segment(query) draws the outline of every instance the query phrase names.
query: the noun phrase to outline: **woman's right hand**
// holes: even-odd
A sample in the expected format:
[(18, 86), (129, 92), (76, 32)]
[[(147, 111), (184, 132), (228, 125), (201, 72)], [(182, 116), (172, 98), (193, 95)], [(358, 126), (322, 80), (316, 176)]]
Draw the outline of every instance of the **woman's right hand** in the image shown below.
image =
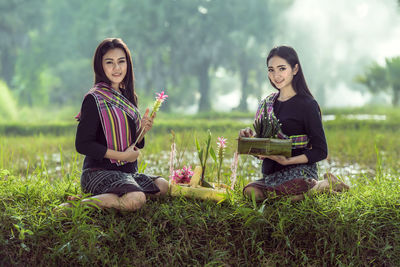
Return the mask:
[(140, 154), (140, 150), (136, 147), (133, 145), (129, 147), (124, 151), (125, 156), (124, 154), (125, 161), (130, 162), (135, 162), (138, 158)]
[(247, 127), (248, 128), (242, 129), (239, 131), (239, 137), (251, 137), (255, 136), (255, 134), (251, 128)]

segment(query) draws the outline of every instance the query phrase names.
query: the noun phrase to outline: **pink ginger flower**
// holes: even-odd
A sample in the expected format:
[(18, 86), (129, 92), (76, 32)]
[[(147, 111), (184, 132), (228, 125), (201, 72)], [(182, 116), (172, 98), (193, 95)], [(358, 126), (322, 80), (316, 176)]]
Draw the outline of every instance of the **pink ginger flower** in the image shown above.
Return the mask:
[(193, 175), (193, 171), (191, 170), (191, 166), (186, 167), (185, 165), (182, 169), (180, 169), (173, 171), (173, 174), (171, 178), (174, 184), (175, 183), (186, 183), (184, 184), (190, 183), (190, 180)]
[(170, 178), (172, 178), (174, 173), (174, 166), (176, 155), (176, 145), (174, 141), (171, 146), (171, 149), (169, 162), (170, 170), (169, 168), (170, 172)]
[(156, 100), (153, 105), (153, 109), (151, 113), (151, 117), (152, 116), (158, 111), (161, 106), (161, 104), (165, 101), (168, 96), (169, 95), (164, 94), (164, 91), (160, 92), (162, 93), (156, 93), (157, 97), (156, 96)]
[(217, 146), (218, 144), (218, 157), (217, 174), (218, 184), (220, 184), (221, 171), (224, 154), (224, 148), (226, 148), (226, 145), (227, 139), (222, 137), (218, 137)]
[(227, 148), (226, 147), (226, 145), (227, 139), (222, 137), (218, 137), (218, 139), (217, 144), (219, 149)]
[(164, 91), (160, 92), (162, 93), (156, 93), (157, 97), (156, 98), (157, 101), (159, 101), (163, 102), (168, 96), (169, 95), (164, 94)]
[[(164, 91), (160, 92), (162, 93), (156, 93), (157, 97), (156, 96), (156, 100), (153, 105), (152, 111), (150, 115), (152, 117), (158, 111), (161, 106), (161, 105), (165, 100), (165, 99), (169, 96), (164, 94)], [(144, 129), (143, 127), (139, 135), (134, 144), (134, 146), (136, 145), (137, 141), (141, 139), (143, 132), (144, 134)]]

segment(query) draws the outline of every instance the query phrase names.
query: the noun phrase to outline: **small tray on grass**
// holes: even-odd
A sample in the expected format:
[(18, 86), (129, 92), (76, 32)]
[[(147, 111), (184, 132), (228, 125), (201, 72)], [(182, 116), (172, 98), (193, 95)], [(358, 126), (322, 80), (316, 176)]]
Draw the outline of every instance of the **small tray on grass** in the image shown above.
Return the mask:
[(175, 196), (184, 196), (184, 197), (215, 201), (220, 202), (225, 201), (228, 197), (227, 186), (220, 183), (218, 188), (213, 188), (203, 187), (199, 185), (200, 179), (202, 172), (201, 166), (196, 166), (193, 176), (192, 176), (190, 184), (170, 184), (169, 191), (170, 189), (170, 195)]

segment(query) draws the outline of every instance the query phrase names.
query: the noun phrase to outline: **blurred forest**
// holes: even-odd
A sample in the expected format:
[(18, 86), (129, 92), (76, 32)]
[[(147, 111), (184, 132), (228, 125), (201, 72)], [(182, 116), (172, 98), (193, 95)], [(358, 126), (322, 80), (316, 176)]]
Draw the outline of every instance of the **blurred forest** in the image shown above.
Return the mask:
[[(208, 111), (212, 109), (212, 100), (218, 96), (227, 94), (237, 88), (240, 93), (240, 101), (235, 109), (247, 112), (249, 97), (258, 100), (265, 95), (267, 84), (265, 58), (268, 51), (289, 33), (282, 11), (291, 7), (296, 0), (149, 0), (67, 1), (45, 0), (0, 0), (0, 95), (0, 113), (12, 119), (16, 106), (40, 107), (57, 106), (79, 106), (83, 95), (93, 84), (92, 57), (97, 44), (106, 37), (120, 37), (126, 42), (132, 53), (137, 91), (141, 100), (152, 99), (156, 91), (165, 90), (171, 96), (163, 108), (173, 110), (196, 106), (198, 111)], [(400, 77), (399, 59), (387, 58), (387, 65), (380, 66), (371, 58), (362, 57), (365, 68), (358, 72), (358, 76), (350, 75), (346, 80), (374, 93), (379, 85), (394, 96), (392, 101), (394, 105), (399, 105)], [(322, 105), (327, 97), (325, 83), (337, 83), (338, 76), (311, 81), (311, 87)], [(304, 55), (305, 59), (316, 68), (323, 70), (316, 57)], [(333, 73), (332, 69), (327, 68), (322, 74)], [(299, 41), (309, 36), (298, 36)]]

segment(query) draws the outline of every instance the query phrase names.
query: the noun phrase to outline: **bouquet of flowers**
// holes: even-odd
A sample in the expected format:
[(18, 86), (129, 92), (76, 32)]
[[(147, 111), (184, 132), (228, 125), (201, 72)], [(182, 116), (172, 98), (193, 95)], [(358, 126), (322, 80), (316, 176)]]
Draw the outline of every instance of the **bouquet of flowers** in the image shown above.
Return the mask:
[[(150, 115), (151, 116), (153, 116), (160, 108), (162, 104), (168, 96), (169, 95), (164, 94), (164, 91), (160, 92), (162, 93), (156, 93), (157, 97), (156, 96), (156, 100), (153, 105), (152, 111)], [(144, 130), (145, 129), (142, 129), (139, 135), (134, 144), (134, 147), (138, 141), (139, 140), (140, 140), (143, 134)]]
[(189, 184), (192, 176), (193, 176), (194, 172), (192, 170), (190, 164), (189, 166), (185, 166), (181, 169), (174, 170), (172, 176), (170, 177), (172, 181), (172, 183), (176, 184), (178, 183)]

